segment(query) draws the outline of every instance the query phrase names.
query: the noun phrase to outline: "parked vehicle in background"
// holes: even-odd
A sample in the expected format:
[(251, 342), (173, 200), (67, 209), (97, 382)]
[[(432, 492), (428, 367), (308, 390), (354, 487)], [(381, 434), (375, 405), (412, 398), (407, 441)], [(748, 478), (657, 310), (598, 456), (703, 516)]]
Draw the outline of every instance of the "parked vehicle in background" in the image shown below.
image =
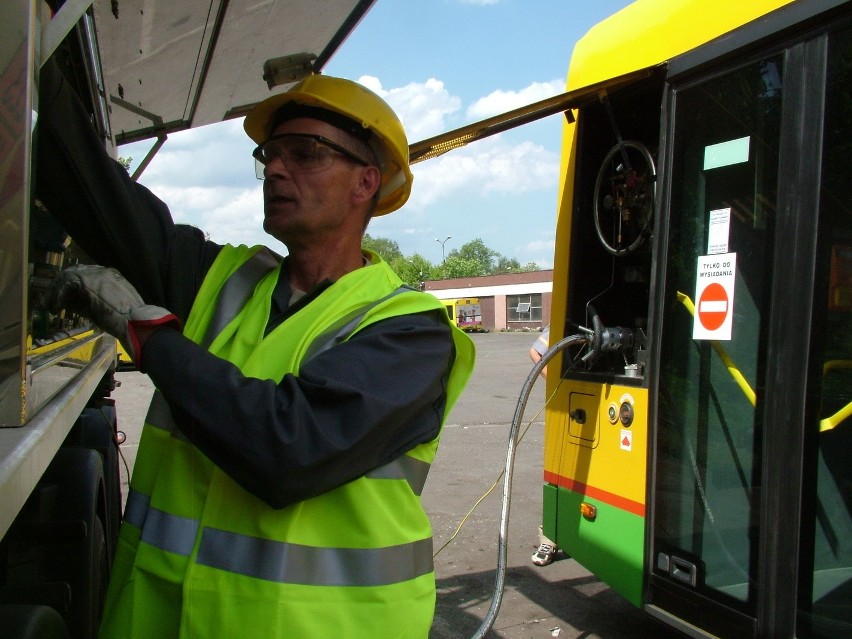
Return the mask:
[(457, 327), (465, 331), (471, 332), (484, 330), (483, 328), (481, 307), (479, 299), (475, 298), (458, 298), (460, 299), (441, 300), (445, 307), (449, 317)]

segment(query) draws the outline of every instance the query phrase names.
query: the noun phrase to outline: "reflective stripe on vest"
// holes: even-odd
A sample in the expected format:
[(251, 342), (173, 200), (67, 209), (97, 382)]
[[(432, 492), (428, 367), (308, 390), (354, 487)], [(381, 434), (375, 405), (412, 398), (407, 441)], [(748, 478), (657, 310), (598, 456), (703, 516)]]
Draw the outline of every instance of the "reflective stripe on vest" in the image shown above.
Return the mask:
[[(315, 547), (256, 538), (225, 531), (207, 528), (203, 530), (196, 563), (221, 570), (275, 582), (304, 585), (355, 586), (377, 586), (407, 581), (433, 571), (432, 539), (428, 538), (411, 543), (382, 548), (335, 548)], [(125, 522), (141, 529), (141, 541), (164, 551), (187, 557), (191, 555), (199, 528), (199, 521), (173, 515), (150, 506), (150, 498), (131, 489), (125, 511)]]
[(124, 516), (124, 521), (142, 530), (140, 540), (159, 549), (183, 556), (189, 556), (193, 549), (200, 525), (198, 521), (189, 518), (173, 515), (159, 509), (151, 507), (149, 497), (137, 491), (130, 490)]
[[(200, 524), (197, 520), (171, 515), (150, 506), (150, 497), (130, 488), (123, 517), (125, 521), (142, 531), (142, 538), (145, 542), (162, 549), (188, 555), (191, 551), (191, 542), (188, 550), (184, 553), (173, 549), (185, 547), (185, 534), (190, 528), (190, 521), (196, 533)], [(424, 487), (430, 468), (430, 464), (407, 455), (403, 455), (381, 467), (368, 472), (365, 476), (372, 480), (405, 480), (409, 485), (413, 493), (420, 496)], [(151, 515), (155, 510), (157, 515)], [(175, 521), (170, 521), (171, 516)]]
[(347, 340), (369, 311), (388, 300), (402, 293), (415, 290), (410, 287), (403, 285), (382, 298), (355, 310), (347, 316), (342, 318), (325, 332), (314, 339), (308, 347), (301, 361), (300, 366), (334, 346)]
[[(150, 497), (131, 488), (129, 492), (123, 519), (129, 524), (141, 530), (141, 540), (150, 545), (179, 555), (190, 556), (200, 525), (200, 521), (170, 514), (150, 506)], [(366, 477), (372, 480), (405, 480), (414, 494), (421, 496), (431, 465), (427, 463), (404, 454), (387, 464), (367, 473)], [(185, 437), (175, 423), (167, 403), (161, 391), (155, 390), (146, 420), (147, 426), (167, 432), (174, 438), (186, 441)], [(329, 549), (325, 552), (333, 553), (340, 549)], [(202, 545), (209, 531), (205, 530)], [(243, 574), (254, 574), (237, 570)], [(344, 560), (345, 565), (352, 563)], [(316, 553), (322, 549), (313, 549)], [(218, 565), (212, 562), (208, 565)]]
[(147, 513), (150, 507), (150, 497), (130, 488), (129, 490), (123, 515), (124, 520), (130, 524), (141, 530), (144, 524)]
[[(250, 258), (228, 277), (220, 292), (213, 315), (200, 345), (208, 349), (216, 337), (239, 313), (252, 295), (257, 285), (263, 277), (278, 265), (281, 258), (265, 246)], [(407, 285), (403, 285), (384, 297), (354, 311), (350, 315), (343, 318), (311, 343), (302, 359), (302, 364), (327, 350), (333, 346), (346, 341), (368, 312), (380, 304), (401, 293), (417, 290)]]
[(170, 408), (167, 401), (161, 391), (155, 388), (149, 409), (145, 419), (145, 425), (168, 432), (175, 439), (185, 442), (189, 441), (185, 434), (179, 429), (174, 421)]
[(226, 281), (221, 290), (213, 316), (210, 321), (201, 344), (207, 350), (215, 338), (239, 312), (254, 293), (256, 285), (262, 278), (279, 264), (281, 258), (269, 249), (264, 247), (239, 267)]
[(315, 547), (244, 536), (223, 530), (205, 529), (195, 563), (217, 569), (274, 582), (310, 586), (380, 586), (408, 581), (433, 571), (432, 539), (428, 538), (410, 543), (382, 548), (333, 548)]
[(427, 462), (413, 458), (407, 455), (403, 455), (385, 465), (367, 473), (366, 477), (372, 479), (399, 479), (406, 480), (411, 488), (413, 493), (420, 497), (424, 488), (431, 465)]

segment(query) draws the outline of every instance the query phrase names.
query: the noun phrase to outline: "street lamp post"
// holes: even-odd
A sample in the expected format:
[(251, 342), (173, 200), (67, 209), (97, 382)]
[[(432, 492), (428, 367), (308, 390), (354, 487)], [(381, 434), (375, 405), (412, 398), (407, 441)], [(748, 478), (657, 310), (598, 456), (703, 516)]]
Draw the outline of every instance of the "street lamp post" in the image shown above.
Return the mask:
[(423, 276), (422, 264), (418, 266), (413, 260), (408, 260), (418, 271), (418, 287), (421, 291), (425, 290), (425, 282)]
[(435, 238), (435, 241), (441, 244), (442, 250), (442, 264), (445, 260), (445, 245), (447, 241), (451, 239), (451, 236), (447, 236), (444, 240), (438, 239), (440, 238)]

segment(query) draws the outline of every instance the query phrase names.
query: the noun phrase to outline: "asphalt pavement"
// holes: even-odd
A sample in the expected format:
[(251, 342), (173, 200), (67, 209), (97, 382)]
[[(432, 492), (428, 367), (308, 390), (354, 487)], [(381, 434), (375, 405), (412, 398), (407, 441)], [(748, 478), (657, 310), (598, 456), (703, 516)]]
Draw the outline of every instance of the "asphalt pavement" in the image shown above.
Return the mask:
[[(477, 363), (469, 385), (449, 416), (437, 456), (423, 494), (423, 502), (433, 524), (437, 586), (437, 608), (430, 639), (463, 639), (474, 636), (486, 615), (494, 594), (503, 485), (501, 474), (505, 466), (511, 425), (521, 391), (532, 365), (527, 352), (537, 334), (533, 332), (471, 334), (477, 348)], [(665, 639), (678, 637), (624, 600), (571, 559), (561, 553), (551, 566), (535, 567), (529, 559), (538, 545), (537, 528), (540, 523), (545, 392), (543, 383), (534, 384), (519, 426), (523, 437), (516, 451), (510, 506), (507, 566), (503, 601), (492, 629), (486, 636), (492, 639), (637, 639), (646, 638)], [(142, 422), (152, 390), (149, 380), (138, 372), (117, 373), (121, 386), (115, 391), (120, 427), (128, 437), (122, 449), (127, 465), (132, 468)]]

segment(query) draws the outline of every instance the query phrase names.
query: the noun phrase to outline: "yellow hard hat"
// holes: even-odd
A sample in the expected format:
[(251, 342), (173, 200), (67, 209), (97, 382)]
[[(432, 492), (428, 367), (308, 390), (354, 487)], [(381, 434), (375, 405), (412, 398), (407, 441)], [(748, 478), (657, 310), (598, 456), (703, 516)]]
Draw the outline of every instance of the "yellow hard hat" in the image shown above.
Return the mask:
[(287, 91), (270, 97), (255, 106), (247, 115), (244, 121), (244, 128), (249, 137), (258, 144), (262, 144), (270, 135), (275, 115), (283, 106), (291, 104), (322, 109), (344, 116), (372, 134), (367, 139), (378, 155), (381, 164), (382, 180), (375, 216), (389, 213), (401, 207), (409, 197), (413, 180), (409, 165), (408, 141), (400, 120), (388, 104), (376, 94), (358, 83), (345, 79), (321, 75), (312, 75), (295, 84)]

